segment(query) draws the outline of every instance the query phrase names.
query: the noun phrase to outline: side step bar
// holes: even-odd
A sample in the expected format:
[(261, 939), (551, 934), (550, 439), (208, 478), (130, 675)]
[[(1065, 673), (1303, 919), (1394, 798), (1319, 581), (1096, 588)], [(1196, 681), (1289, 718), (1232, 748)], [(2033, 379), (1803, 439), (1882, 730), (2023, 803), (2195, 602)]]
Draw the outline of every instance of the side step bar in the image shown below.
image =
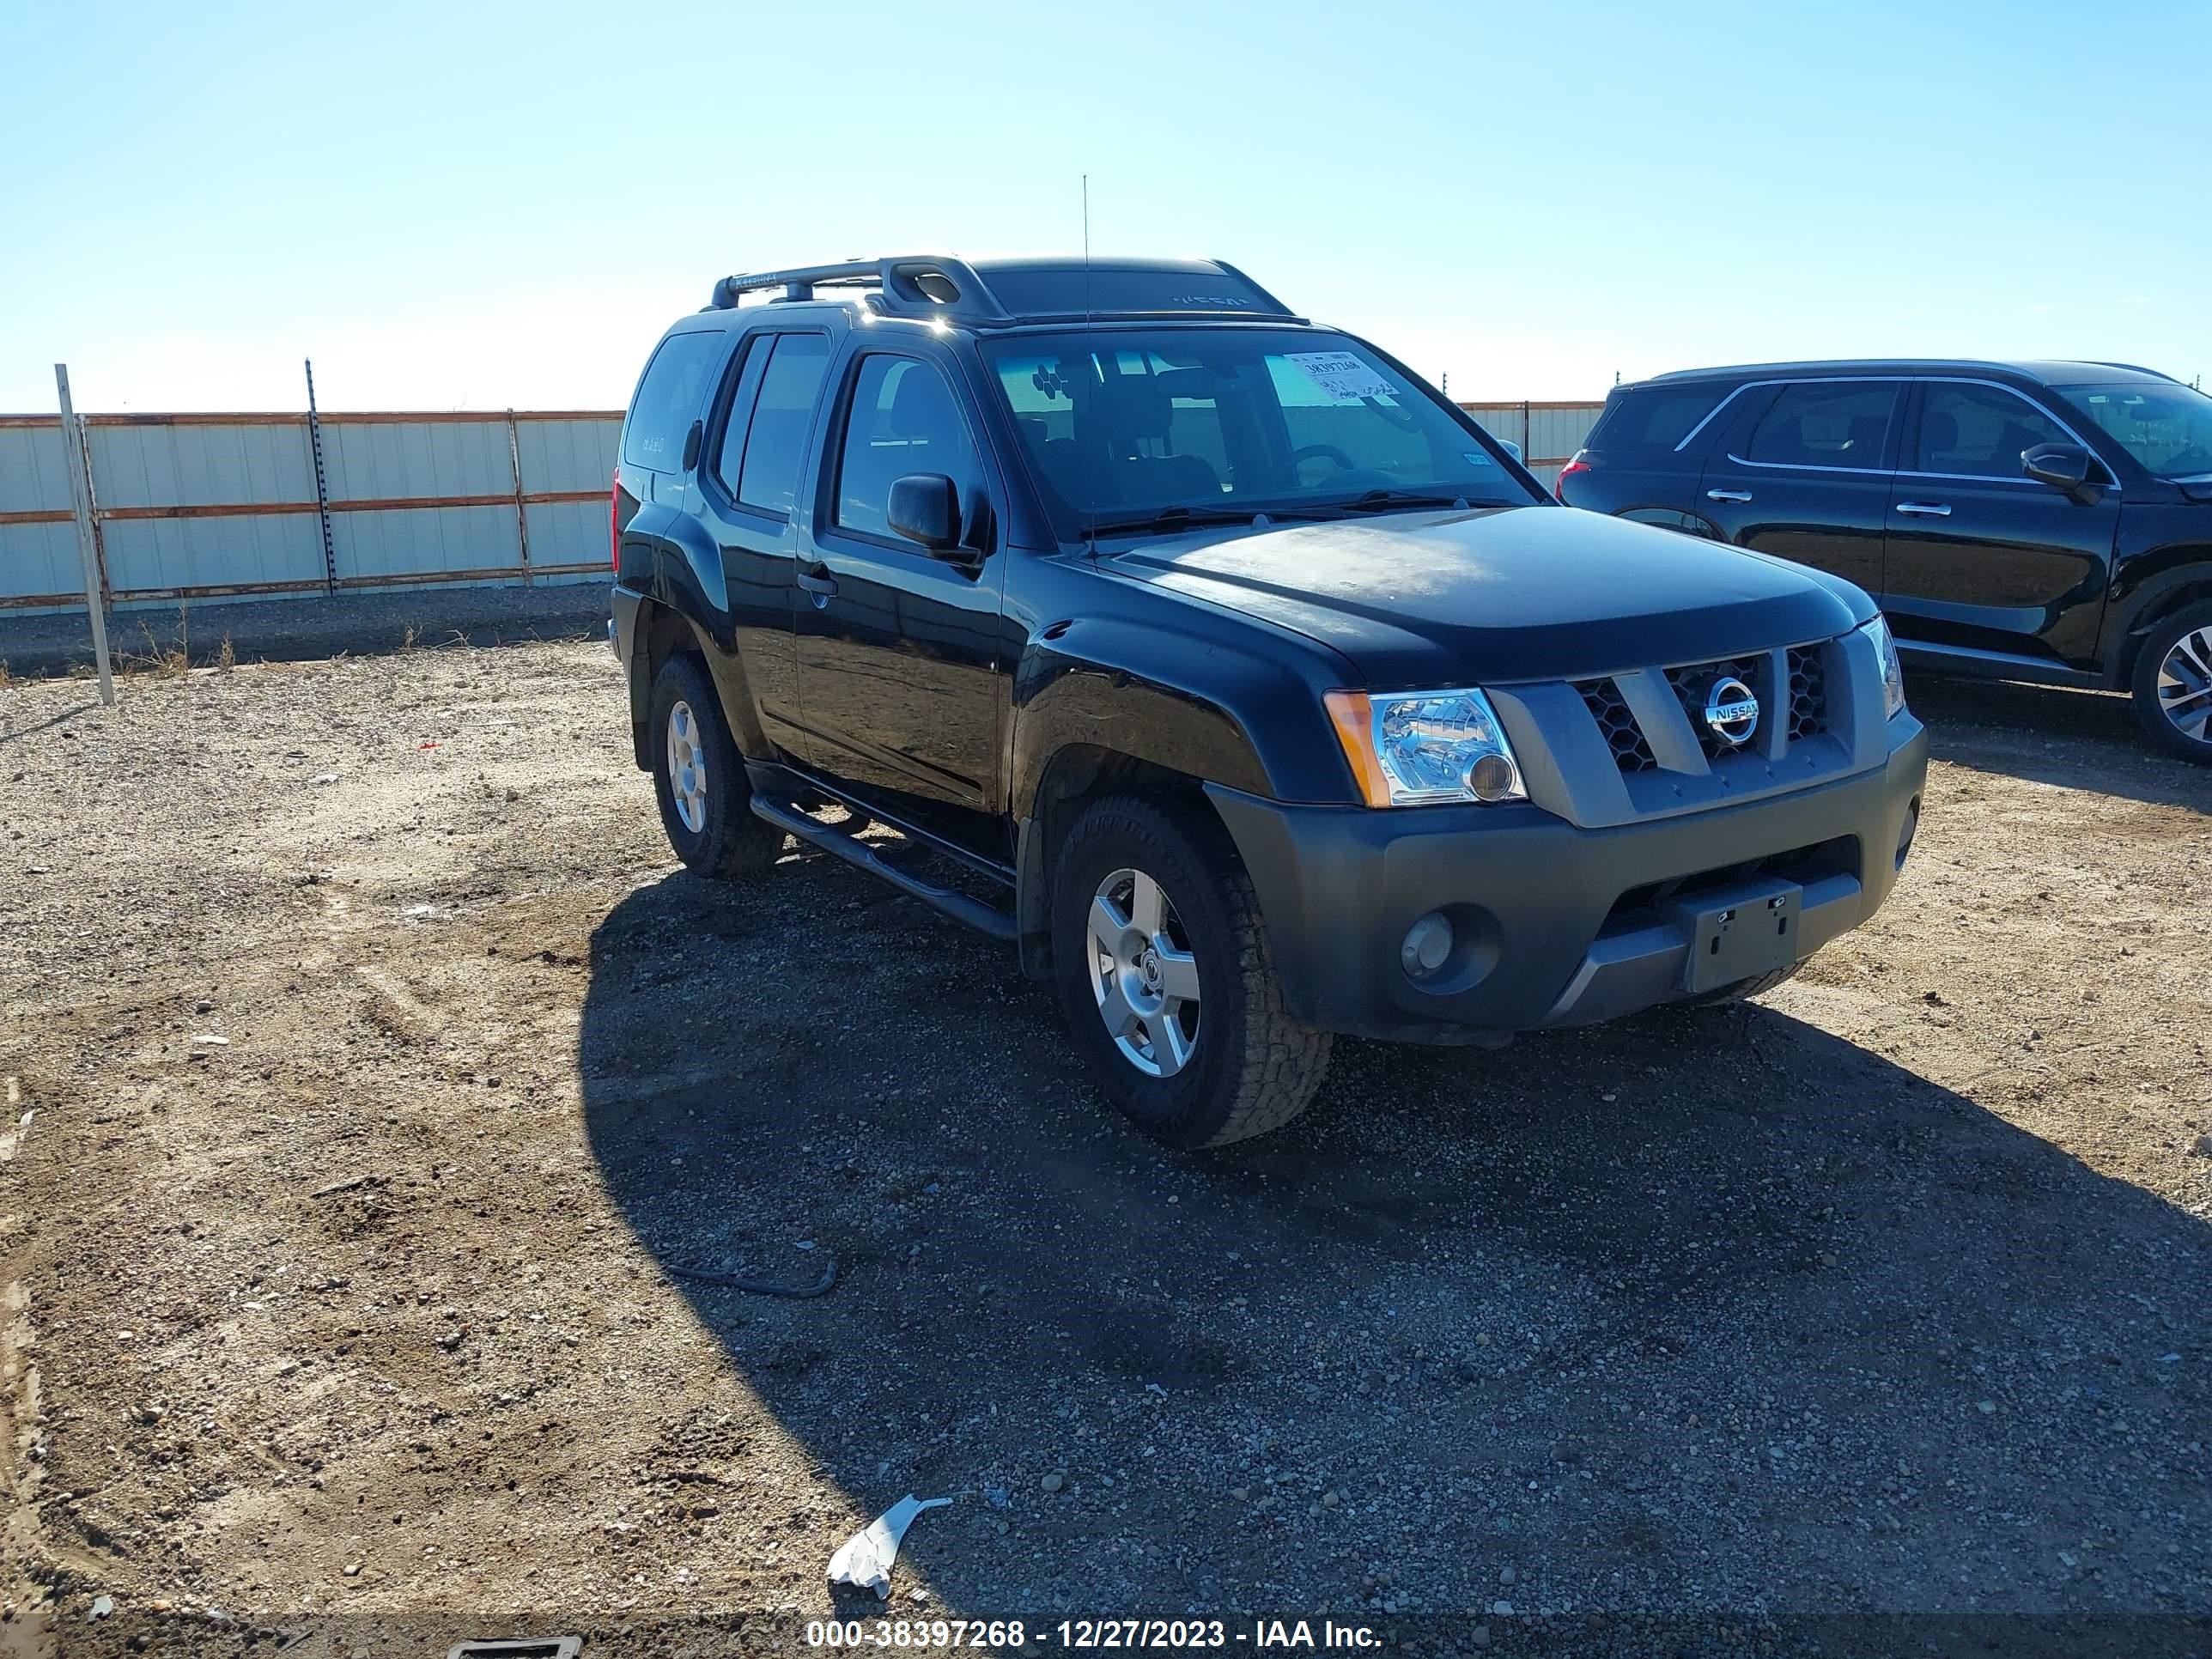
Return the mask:
[(752, 812), (773, 826), (879, 878), (946, 915), (1006, 944), (1017, 939), (1015, 918), (967, 894), (932, 884), (897, 866), (882, 856), (878, 848), (836, 827), (824, 824), (793, 807), (755, 793), (750, 798)]

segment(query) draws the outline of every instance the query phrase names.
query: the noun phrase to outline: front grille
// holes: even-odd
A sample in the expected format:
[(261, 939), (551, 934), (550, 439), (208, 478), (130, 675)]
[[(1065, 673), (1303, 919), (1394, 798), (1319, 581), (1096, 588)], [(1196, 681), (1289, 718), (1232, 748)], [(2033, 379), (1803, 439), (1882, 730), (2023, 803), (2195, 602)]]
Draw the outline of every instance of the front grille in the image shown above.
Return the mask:
[(1577, 683), (1576, 687), (1612, 750), (1619, 770), (1628, 775), (1656, 769), (1656, 760), (1626, 702), (1622, 699), (1612, 678)]
[[(1782, 720), (1786, 739), (1793, 744), (1828, 731), (1822, 645), (1790, 647), (1786, 653), (1788, 684), (1779, 691), (1771, 683), (1773, 658), (1765, 653), (1668, 668), (1663, 672), (1708, 762), (1715, 762), (1750, 749), (1769, 720)], [(1658, 769), (1650, 744), (1612, 678), (1575, 682), (1574, 686), (1605, 738), (1620, 772), (1632, 775)], [(1759, 724), (1746, 744), (1732, 745), (1710, 727), (1704, 716), (1706, 702), (1715, 683), (1730, 677), (1750, 687), (1761, 705)]]
[(1713, 686), (1718, 680), (1732, 678), (1750, 687), (1762, 704), (1761, 720), (1771, 702), (1763, 684), (1766, 658), (1743, 658), (1665, 670), (1667, 679), (1686, 714), (1708, 761), (1736, 752), (1743, 744), (1731, 744), (1711, 729), (1705, 717), (1705, 702)]
[(1827, 729), (1822, 648), (1817, 645), (1790, 647), (1787, 653), (1789, 678), (1788, 739), (1794, 743), (1820, 733)]

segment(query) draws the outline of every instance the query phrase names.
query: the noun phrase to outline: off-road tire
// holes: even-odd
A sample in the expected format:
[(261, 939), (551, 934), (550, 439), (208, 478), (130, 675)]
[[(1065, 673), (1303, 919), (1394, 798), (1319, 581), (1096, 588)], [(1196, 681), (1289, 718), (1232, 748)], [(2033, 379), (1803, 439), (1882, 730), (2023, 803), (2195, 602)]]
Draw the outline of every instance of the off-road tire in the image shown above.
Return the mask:
[(2136, 660), (2132, 679), (2133, 704), (2138, 722), (2154, 744), (2169, 754), (2199, 764), (2212, 765), (2212, 741), (2200, 741), (2179, 731), (2160, 708), (2157, 687), (2161, 665), (2175, 645), (2185, 635), (2212, 627), (2212, 603), (2188, 606), (2155, 625), (2146, 639)]
[[(699, 658), (687, 653), (672, 656), (661, 669), (653, 685), (648, 731), (657, 804), (667, 837), (678, 859), (694, 873), (713, 878), (740, 878), (765, 872), (781, 854), (786, 837), (750, 811), (750, 787), (711, 678)], [(698, 829), (688, 825), (678, 806), (671, 775), (669, 723), (679, 703), (690, 710), (705, 762), (705, 805)]]
[(1796, 976), (1805, 964), (1801, 962), (1787, 967), (1680, 1000), (1669, 1006), (1680, 1010), (1698, 1010), (1732, 1004), (1765, 994)]
[[(1075, 1042), (1091, 1062), (1113, 1103), (1148, 1134), (1181, 1149), (1215, 1146), (1267, 1133), (1290, 1121), (1307, 1105), (1325, 1075), (1332, 1040), (1286, 1012), (1266, 928), (1251, 883), (1226, 832), (1203, 805), (1116, 795), (1092, 804), (1071, 829), (1059, 850), (1053, 881), (1051, 924), (1054, 976)], [(1103, 1019), (1090, 975), (1089, 917), (1101, 881), (1123, 868), (1145, 872), (1158, 884), (1189, 942), (1200, 986), (1198, 1036), (1188, 1062), (1171, 1077), (1148, 1076), (1120, 1051)]]

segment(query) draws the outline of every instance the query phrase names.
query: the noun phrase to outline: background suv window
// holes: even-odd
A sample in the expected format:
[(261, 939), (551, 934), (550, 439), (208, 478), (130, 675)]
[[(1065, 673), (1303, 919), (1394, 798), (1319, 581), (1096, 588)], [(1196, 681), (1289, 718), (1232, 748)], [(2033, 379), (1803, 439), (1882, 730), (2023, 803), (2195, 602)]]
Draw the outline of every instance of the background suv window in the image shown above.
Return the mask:
[(1718, 404), (1729, 387), (1716, 384), (1682, 389), (1648, 387), (1611, 394), (1599, 422), (1585, 441), (1589, 447), (1611, 453), (1672, 452)]
[(2024, 477), (2021, 453), (2039, 444), (2073, 442), (2055, 422), (2014, 393), (1997, 387), (1932, 381), (1926, 387), (1913, 470), (1934, 473), (2015, 479)]
[(623, 434), (623, 459), (626, 464), (671, 473), (680, 470), (685, 434), (697, 414), (706, 374), (725, 337), (720, 330), (672, 335), (657, 349), (635, 394)]
[(933, 365), (913, 359), (875, 353), (863, 359), (845, 434), (840, 463), (835, 516), (837, 526), (857, 533), (892, 538), (885, 509), (891, 484), (900, 477), (918, 473), (944, 474), (966, 490), (975, 472), (973, 447), (955, 398), (941, 374)]
[(825, 336), (808, 333), (778, 336), (761, 381), (746, 437), (737, 498), (744, 504), (769, 513), (788, 515), (793, 504), (799, 472), (829, 354), (829, 343)]
[(1754, 430), (1745, 459), (1758, 463), (1865, 470), (1881, 470), (1887, 435), (1899, 386), (1897, 382), (1799, 383), (1784, 388)]

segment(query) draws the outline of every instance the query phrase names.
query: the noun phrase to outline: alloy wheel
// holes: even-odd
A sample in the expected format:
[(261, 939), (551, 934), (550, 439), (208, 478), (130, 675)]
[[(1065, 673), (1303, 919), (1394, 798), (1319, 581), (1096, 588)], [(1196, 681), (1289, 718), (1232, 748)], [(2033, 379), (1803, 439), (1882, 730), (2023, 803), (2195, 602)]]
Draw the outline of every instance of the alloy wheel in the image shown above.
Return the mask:
[(2160, 665), (2156, 687), (2159, 707), (2168, 721), (2185, 737), (2200, 743), (2212, 740), (2212, 626), (2183, 635), (2172, 645)]
[(1091, 987), (1102, 1018), (1119, 1051), (1143, 1073), (1159, 1078), (1173, 1077), (1189, 1064), (1200, 1036), (1200, 990), (1198, 965), (1180, 918), (1156, 880), (1141, 871), (1121, 867), (1107, 875), (1097, 887), (1087, 921)]
[(695, 835), (702, 833), (706, 823), (708, 802), (708, 770), (703, 735), (696, 715), (688, 702), (678, 700), (670, 708), (667, 724), (667, 770), (672, 799), (678, 816), (687, 830)]

